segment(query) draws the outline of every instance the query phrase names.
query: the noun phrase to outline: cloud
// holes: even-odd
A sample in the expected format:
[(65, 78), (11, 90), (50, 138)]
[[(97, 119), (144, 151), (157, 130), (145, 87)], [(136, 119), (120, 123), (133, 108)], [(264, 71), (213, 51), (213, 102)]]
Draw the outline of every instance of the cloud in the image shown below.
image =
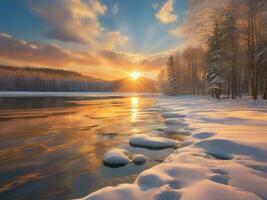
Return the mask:
[(49, 25), (50, 29), (47, 35), (50, 38), (65, 41), (77, 42), (82, 43), (88, 43), (92, 42), (95, 38), (101, 31), (101, 26), (97, 18), (100, 14), (101, 15), (105, 14), (107, 7), (96, 0), (85, 0), (87, 1), (79, 0), (30, 0), (30, 5), (33, 11), (38, 15)]
[(70, 52), (63, 49), (53, 44), (43, 44), (28, 42), (22, 40), (18, 40), (9, 35), (1, 33), (0, 36), (0, 59), (6, 59), (20, 61), (24, 63), (31, 64), (35, 64), (42, 63), (43, 65), (56, 66), (63, 66), (70, 62), (74, 62), (75, 58), (71, 54)]
[(175, 22), (177, 19), (177, 15), (173, 14), (172, 15), (174, 0), (166, 0), (166, 1), (161, 8), (158, 13), (155, 14), (155, 17), (162, 23), (166, 24)]
[(179, 26), (175, 28), (174, 28), (169, 31), (171, 35), (178, 37), (181, 37), (184, 33), (185, 31), (183, 26)]
[[(15, 38), (5, 33), (0, 33), (0, 61), (3, 63), (8, 63), (13, 65), (34, 66), (61, 68), (78, 71), (82, 73), (96, 76), (107, 79), (122, 78), (125, 74), (134, 69), (137, 69), (144, 72), (155, 73), (164, 66), (169, 54), (163, 53), (152, 55), (148, 55), (146, 56), (138, 54), (132, 54), (124, 52), (119, 52), (109, 49), (105, 49), (94, 51), (85, 50), (81, 51), (68, 50), (54, 44), (45, 44), (21, 40)], [(111, 33), (109, 37), (113, 38), (112, 41), (116, 38), (120, 37), (119, 33), (115, 32)]]
[(113, 14), (117, 14), (119, 10), (119, 5), (117, 4), (115, 4), (112, 6), (112, 10)]
[(128, 37), (124, 36), (122, 36), (120, 32), (116, 31), (112, 32), (108, 32), (104, 34), (104, 37), (103, 37), (101, 42), (99, 42), (100, 47), (104, 48), (102, 49), (110, 50), (114, 49), (116, 47), (121, 47), (125, 45), (128, 41)]
[[(67, 42), (72, 42), (84, 44), (91, 47), (91, 48), (98, 49), (99, 47), (105, 49), (111, 49), (117, 46), (121, 46), (125, 44), (128, 40), (127, 36), (122, 36), (118, 31), (114, 31), (110, 32), (104, 29), (99, 22), (98, 17), (105, 14), (107, 10), (107, 6), (103, 4), (98, 0), (45, 0), (47, 1), (39, 0), (27, 0), (30, 2), (30, 6), (34, 13), (43, 19), (47, 25), (49, 29), (47, 34), (48, 38), (62, 41)], [(112, 9), (113, 13), (118, 13), (118, 6), (119, 5), (115, 4)]]

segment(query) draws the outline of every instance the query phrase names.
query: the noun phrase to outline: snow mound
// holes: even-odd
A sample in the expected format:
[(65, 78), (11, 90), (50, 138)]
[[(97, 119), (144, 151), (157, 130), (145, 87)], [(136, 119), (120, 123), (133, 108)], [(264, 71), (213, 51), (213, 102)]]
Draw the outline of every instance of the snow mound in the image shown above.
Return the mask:
[(189, 185), (193, 182), (205, 178), (206, 174), (209, 174), (208, 170), (201, 166), (190, 165), (188, 164), (182, 164), (180, 161), (180, 164), (172, 162), (166, 162), (162, 164), (154, 167), (148, 170), (142, 172), (137, 178), (135, 182), (142, 190), (147, 190), (160, 187), (164, 185), (167, 185), (174, 189), (177, 189), (183, 186), (185, 186)]
[(260, 148), (261, 147), (252, 146), (243, 142), (226, 140), (224, 139), (211, 139), (209, 140), (203, 140), (199, 142), (197, 142), (194, 146), (198, 148), (204, 149), (207, 153), (215, 157), (215, 158), (228, 160), (234, 158), (234, 156), (239, 156), (237, 157), (244, 156), (249, 157), (263, 161), (263, 160), (267, 161), (267, 150)]
[(91, 194), (86, 197), (81, 199), (82, 200), (127, 200), (136, 200), (137, 195), (138, 196), (141, 196), (141, 191), (138, 190), (137, 186), (129, 184), (121, 184), (116, 187), (106, 187), (95, 192)]
[[(170, 200), (174, 199), (193, 200), (205, 199), (206, 200), (223, 200), (227, 199), (236, 200), (257, 200), (266, 199), (265, 184), (266, 186), (266, 180), (262, 176), (264, 175), (254, 171), (250, 172), (249, 169), (239, 164), (221, 164), (222, 170), (213, 168), (215, 161), (206, 158), (198, 157), (188, 152), (183, 152), (179, 154), (170, 156), (174, 160), (167, 162), (165, 162), (141, 173), (133, 184), (122, 184), (115, 187), (106, 187), (82, 199), (85, 200), (134, 200), (138, 199), (159, 200)], [(228, 173), (231, 178), (231, 185), (226, 184), (228, 181)], [(224, 177), (223, 181), (217, 177)], [(243, 176), (245, 172), (247, 176)], [(236, 178), (232, 176), (237, 175)]]
[(192, 186), (185, 189), (183, 195), (183, 199), (192, 200), (202, 199), (209, 200), (231, 200), (260, 200), (261, 198), (251, 192), (243, 191), (241, 189), (222, 184), (219, 184), (209, 180), (203, 180), (199, 182), (198, 182)]
[(108, 166), (115, 167), (123, 166), (125, 165), (130, 161), (126, 154), (125, 154), (127, 151), (123, 149), (113, 149), (109, 151), (104, 155), (103, 163)]
[(152, 136), (145, 135), (143, 134), (138, 134), (140, 135), (135, 135), (131, 137), (130, 136), (129, 143), (132, 147), (133, 146), (141, 147), (151, 149), (155, 149), (172, 148), (176, 148), (179, 143), (175, 140), (170, 139), (162, 137)]
[(134, 162), (132, 163), (138, 164), (142, 164), (146, 162), (147, 158), (147, 157), (141, 154), (138, 154), (134, 156), (132, 160)]

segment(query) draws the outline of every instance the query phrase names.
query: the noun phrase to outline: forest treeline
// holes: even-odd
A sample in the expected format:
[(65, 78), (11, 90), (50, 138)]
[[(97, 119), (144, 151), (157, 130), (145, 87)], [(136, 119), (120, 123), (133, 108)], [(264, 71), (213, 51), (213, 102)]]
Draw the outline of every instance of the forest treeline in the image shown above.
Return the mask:
[(170, 95), (187, 94), (210, 94), (214, 97), (219, 98), (222, 96), (234, 99), (246, 95), (252, 96), (256, 100), (260, 94), (265, 99), (267, 99), (267, 5), (267, 0), (224, 0), (220, 7), (216, 7), (215, 14), (211, 20), (212, 25), (207, 32), (205, 41), (201, 47), (189, 47), (181, 52), (177, 51), (174, 55), (170, 55), (165, 69), (161, 70), (159, 77), (162, 92)]
[(24, 67), (24, 68), (9, 66), (0, 66), (0, 91), (111, 91), (112, 87), (110, 83), (106, 81), (95, 79), (91, 77), (82, 75), (76, 72), (56, 69), (42, 68)]
[(8, 66), (0, 65), (0, 91), (47, 91), (84, 92), (158, 92), (158, 85), (156, 81), (152, 80), (142, 77), (136, 82), (132, 81), (127, 78), (111, 81), (102, 80), (87, 76), (81, 74), (73, 71), (68, 71), (60, 69), (43, 68), (29, 67), (20, 67)]

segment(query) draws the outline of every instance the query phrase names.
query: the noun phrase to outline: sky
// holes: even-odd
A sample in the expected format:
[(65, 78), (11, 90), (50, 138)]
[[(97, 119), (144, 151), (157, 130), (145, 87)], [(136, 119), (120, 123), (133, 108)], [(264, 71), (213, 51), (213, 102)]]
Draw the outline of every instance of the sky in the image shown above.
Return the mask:
[(158, 71), (165, 65), (168, 54), (181, 46), (185, 41), (184, 37), (179, 33), (183, 26), (186, 20), (188, 12), (189, 1), (185, 0), (44, 0), (1, 0), (0, 5), (0, 63), (19, 66), (31, 66), (57, 68), (77, 71), (81, 73), (99, 78), (112, 80), (125, 77), (130, 71), (139, 71), (145, 76), (152, 78), (156, 78)]

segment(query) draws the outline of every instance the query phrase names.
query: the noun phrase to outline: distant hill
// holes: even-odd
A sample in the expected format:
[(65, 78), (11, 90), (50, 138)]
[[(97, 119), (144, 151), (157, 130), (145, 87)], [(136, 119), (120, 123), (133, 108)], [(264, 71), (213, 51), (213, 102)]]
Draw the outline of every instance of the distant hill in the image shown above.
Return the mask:
[(79, 73), (74, 71), (70, 71), (61, 69), (41, 68), (33, 67), (16, 67), (12, 66), (0, 65), (0, 70), (6, 72), (25, 73), (41, 73), (44, 75), (50, 75), (55, 76), (53, 75), (61, 76), (65, 78), (69, 77), (84, 78), (88, 80), (95, 81), (102, 81), (104, 80), (94, 78), (89, 76), (85, 76)]
[(113, 91), (128, 92), (156, 92), (158, 87), (156, 82), (152, 80), (145, 78), (140, 78), (139, 80), (135, 81), (128, 79), (122, 79), (113, 81), (109, 81), (93, 78), (95, 77), (87, 76), (83, 75), (77, 72), (58, 69), (45, 68), (25, 67), (19, 67), (0, 65), (0, 91), (75, 91), (98, 92), (109, 92)]

